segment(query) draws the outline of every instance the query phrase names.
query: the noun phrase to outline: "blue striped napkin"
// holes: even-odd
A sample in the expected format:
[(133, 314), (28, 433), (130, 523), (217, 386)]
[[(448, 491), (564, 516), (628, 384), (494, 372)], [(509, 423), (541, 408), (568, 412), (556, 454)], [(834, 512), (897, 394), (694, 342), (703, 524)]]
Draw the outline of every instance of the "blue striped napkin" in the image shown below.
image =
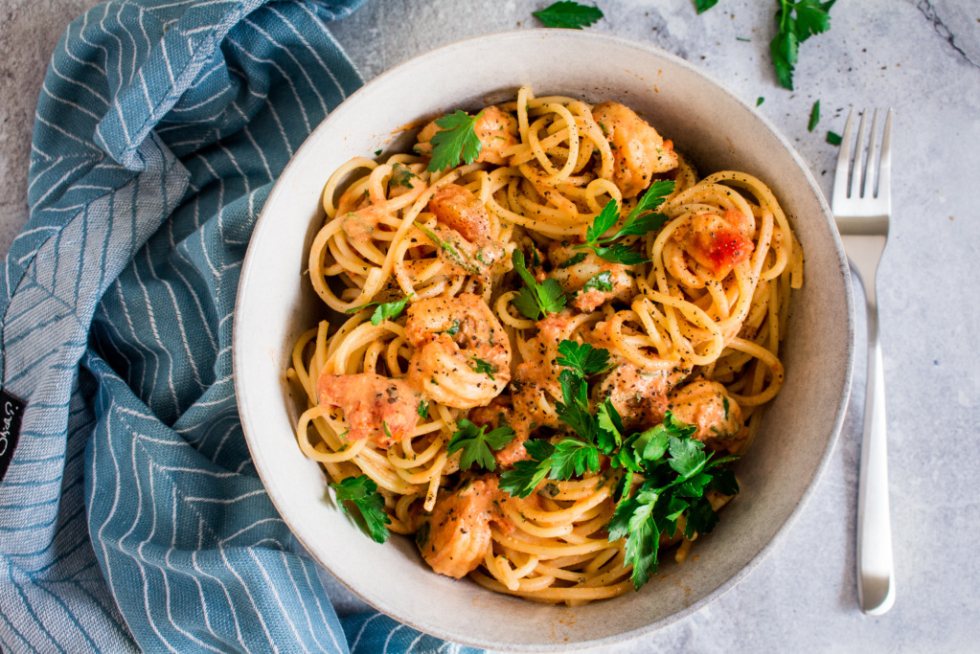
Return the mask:
[(276, 177), (311, 130), (363, 81), (323, 23), (346, 16), (364, 0), (313, 0), (267, 3), (262, 0), (114, 0), (96, 7), (71, 24), (54, 53), (38, 105), (30, 171), (31, 220), (12, 245), (0, 278), (0, 649), (15, 652), (229, 652), (430, 652), (462, 649), (417, 632), (375, 612), (338, 617), (311, 561), (304, 557), (261, 487), (242, 436), (233, 389), (231, 353), (232, 313), (241, 264), (253, 225)]

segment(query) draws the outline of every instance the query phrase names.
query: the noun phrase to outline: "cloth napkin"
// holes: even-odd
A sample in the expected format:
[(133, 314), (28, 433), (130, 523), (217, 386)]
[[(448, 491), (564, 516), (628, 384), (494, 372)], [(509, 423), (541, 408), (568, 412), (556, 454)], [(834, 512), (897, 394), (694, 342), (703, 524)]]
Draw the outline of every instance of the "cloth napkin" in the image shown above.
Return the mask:
[(363, 81), (324, 24), (356, 9), (364, 0), (310, 0), (268, 3), (261, 0), (114, 0), (95, 7), (70, 25), (52, 58), (40, 97), (32, 148), (29, 196), (32, 218), (13, 244), (0, 275), (0, 642), (3, 651), (74, 652), (422, 652), (462, 650), (370, 611), (338, 618), (312, 561), (304, 557), (258, 480), (240, 426), (233, 386), (231, 351), (233, 309), (240, 268), (254, 223), (279, 172), (313, 128)]

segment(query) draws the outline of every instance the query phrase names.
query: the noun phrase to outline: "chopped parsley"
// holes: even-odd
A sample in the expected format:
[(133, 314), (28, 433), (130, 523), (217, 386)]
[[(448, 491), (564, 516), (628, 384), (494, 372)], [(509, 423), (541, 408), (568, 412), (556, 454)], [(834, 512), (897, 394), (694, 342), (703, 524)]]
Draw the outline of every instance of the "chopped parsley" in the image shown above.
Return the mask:
[(762, 105), (765, 100), (765, 98), (760, 96), (759, 98), (758, 96), (756, 103), (756, 107), (758, 107)]
[(458, 320), (454, 320), (452, 324), (448, 329), (437, 332), (435, 333), (440, 334), (446, 334), (450, 336), (455, 336), (459, 331), (460, 327), (460, 323)]
[(602, 11), (596, 7), (585, 5), (569, 0), (563, 0), (554, 3), (545, 9), (531, 14), (537, 18), (547, 27), (577, 29), (592, 25), (604, 16)]
[(469, 364), (472, 369), (477, 373), (486, 374), (491, 380), (495, 381), (493, 374), (497, 369), (494, 365), (482, 359), (475, 357), (471, 357), (472, 363)]
[(609, 271), (603, 271), (588, 280), (584, 285), (581, 290), (582, 293), (586, 293), (592, 290), (603, 292), (611, 292), (613, 288), (612, 280), (611, 279), (612, 273)]
[(818, 123), (820, 119), (820, 101), (818, 100), (814, 102), (811, 111), (808, 126), (808, 131), (812, 133)]
[(826, 141), (827, 143), (836, 146), (840, 146), (842, 142), (842, 136), (832, 131), (827, 131)]
[(459, 450), (463, 451), (460, 461), (460, 469), (469, 470), (474, 463), (490, 471), (495, 470), (496, 463), (491, 450), (498, 451), (508, 444), (515, 436), (514, 430), (507, 426), (502, 426), (487, 433), (485, 425), (477, 428), (475, 424), (467, 419), (461, 419), (458, 423), (459, 428), (453, 435), (447, 447), (447, 453), (452, 454)]
[(353, 504), (357, 509), (362, 520), (362, 527), (372, 539), (379, 543), (385, 543), (390, 535), (387, 525), (391, 523), (390, 518), (384, 510), (384, 498), (377, 490), (377, 484), (364, 474), (357, 477), (348, 477), (336, 484), (331, 482), (330, 486), (336, 490), (336, 498), (345, 512), (352, 516), (348, 503)]
[(475, 124), (483, 115), (483, 111), (472, 117), (458, 109), (454, 114), (445, 115), (435, 120), (435, 124), (442, 129), (432, 137), (432, 157), (427, 168), (428, 172), (436, 172), (459, 165), (461, 159), (467, 164), (471, 164), (479, 156), (482, 149), (482, 144), (475, 132)]
[(423, 399), (419, 403), (417, 411), (418, 415), (423, 418), (427, 418), (429, 413), (429, 405), (428, 401)]
[(352, 314), (371, 306), (377, 306), (370, 320), (372, 325), (377, 326), (384, 320), (388, 320), (396, 318), (404, 309), (408, 301), (415, 293), (412, 293), (401, 300), (385, 303), (379, 303), (373, 302), (362, 305), (346, 310), (345, 313)]
[(418, 179), (418, 176), (411, 172), (408, 166), (399, 163), (395, 163), (392, 169), (392, 173), (389, 184), (392, 186), (399, 186), (411, 189), (412, 187), (411, 179)]
[(586, 258), (587, 254), (580, 252), (558, 265), (557, 268), (562, 269), (570, 267), (582, 262)]

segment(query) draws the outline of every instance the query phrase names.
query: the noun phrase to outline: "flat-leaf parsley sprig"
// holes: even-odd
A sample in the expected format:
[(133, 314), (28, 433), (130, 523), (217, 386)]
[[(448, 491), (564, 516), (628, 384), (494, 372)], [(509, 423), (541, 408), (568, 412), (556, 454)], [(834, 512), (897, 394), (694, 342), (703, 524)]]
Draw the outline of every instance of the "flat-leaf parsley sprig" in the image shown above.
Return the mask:
[(626, 441), (620, 451), (619, 462), (627, 462), (628, 467), (637, 469), (643, 480), (634, 493), (631, 488), (634, 477), (631, 469), (624, 480), (623, 497), (608, 525), (610, 543), (626, 537), (626, 562), (634, 567), (630, 578), (637, 590), (657, 571), (660, 538), (663, 533), (672, 538), (679, 528), (678, 520), (684, 516), (683, 534), (688, 538), (711, 532), (719, 519), (706, 493), (711, 490), (730, 497), (738, 493), (738, 485), (732, 470), (720, 467), (738, 457), (723, 457), (712, 461), (712, 454), (705, 454), (703, 443), (690, 437), (696, 428), (679, 421), (668, 411), (662, 424)]
[(652, 185), (629, 214), (620, 229), (610, 236), (602, 236), (616, 224), (620, 217), (618, 201), (610, 200), (603, 208), (586, 231), (586, 243), (575, 246), (575, 250), (589, 248), (598, 256), (607, 261), (629, 265), (635, 265), (649, 261), (642, 254), (632, 250), (623, 243), (615, 241), (630, 235), (642, 236), (649, 232), (658, 230), (667, 222), (667, 216), (654, 212), (674, 190), (676, 184), (670, 180), (659, 180)]
[[(643, 432), (627, 434), (620, 416), (609, 398), (598, 404), (594, 414), (590, 409), (588, 383), (589, 378), (608, 372), (612, 367), (608, 350), (564, 339), (559, 345), (556, 361), (563, 368), (559, 375), (563, 398), (555, 405), (558, 416), (571, 430), (570, 434), (554, 442), (538, 439), (529, 440), (524, 444), (531, 460), (520, 461), (501, 475), (500, 488), (517, 497), (528, 497), (545, 479), (564, 480), (600, 470), (599, 453), (609, 457), (611, 466), (625, 470), (617, 486), (619, 503), (608, 526), (610, 543), (626, 537), (626, 562), (634, 567), (630, 578), (638, 590), (657, 569), (660, 535), (675, 536), (680, 518), (684, 516), (683, 533), (688, 538), (710, 532), (719, 519), (706, 493), (713, 490), (727, 497), (738, 493), (738, 486), (733, 473), (723, 466), (738, 457), (712, 458), (713, 454), (705, 453), (703, 443), (692, 438), (697, 428), (676, 419), (669, 410), (660, 424)], [(634, 492), (634, 480), (640, 481)]]
[(377, 490), (377, 484), (371, 479), (365, 475), (344, 478), (340, 483), (330, 483), (336, 492), (336, 499), (346, 513), (353, 516), (347, 504), (353, 504), (357, 509), (362, 519), (362, 527), (372, 539), (379, 543), (385, 543), (391, 535), (387, 526), (391, 523), (390, 518), (384, 510), (384, 498)]
[(531, 13), (547, 27), (577, 29), (582, 29), (593, 24), (604, 17), (603, 11), (594, 6), (583, 5), (571, 0), (561, 0), (540, 11)]
[(427, 168), (428, 172), (438, 172), (458, 165), (461, 159), (467, 164), (471, 164), (480, 154), (482, 150), (482, 144), (475, 131), (476, 122), (483, 116), (483, 110), (475, 116), (470, 116), (461, 110), (457, 110), (452, 114), (448, 114), (435, 120), (435, 125), (442, 128), (434, 134), (431, 140), (432, 147), (431, 158)]
[(557, 280), (549, 278), (540, 283), (536, 281), (526, 267), (524, 255), (519, 249), (515, 249), (512, 255), (512, 260), (514, 268), (525, 283), (525, 287), (521, 289), (511, 301), (521, 314), (530, 319), (537, 320), (544, 314), (561, 311), (565, 307), (566, 299), (561, 286)]
[(556, 410), (560, 419), (570, 428), (570, 433), (553, 444), (544, 440), (529, 440), (524, 444), (532, 459), (515, 463), (514, 469), (502, 473), (500, 487), (516, 497), (527, 497), (543, 479), (564, 480), (599, 470), (599, 452), (606, 454), (608, 448), (599, 446), (614, 440), (610, 435), (604, 434), (602, 428), (590, 410), (588, 398), (588, 378), (608, 371), (611, 367), (607, 350), (564, 339), (559, 345), (557, 363), (564, 367), (559, 376), (562, 389), (563, 401), (556, 403)]
[(836, 1), (800, 0), (794, 2), (790, 0), (777, 0), (779, 7), (776, 13), (777, 33), (770, 43), (770, 52), (779, 82), (786, 89), (793, 90), (793, 75), (798, 58), (799, 44), (805, 41), (811, 36), (825, 32), (830, 29), (829, 11)]
[(460, 469), (469, 470), (474, 463), (492, 472), (496, 466), (494, 457), (491, 450), (498, 451), (511, 442), (515, 436), (514, 430), (507, 426), (501, 426), (485, 434), (486, 425), (479, 427), (467, 419), (461, 419), (458, 423), (459, 428), (453, 435), (447, 447), (447, 453), (452, 454), (459, 450), (463, 452), (460, 459)]

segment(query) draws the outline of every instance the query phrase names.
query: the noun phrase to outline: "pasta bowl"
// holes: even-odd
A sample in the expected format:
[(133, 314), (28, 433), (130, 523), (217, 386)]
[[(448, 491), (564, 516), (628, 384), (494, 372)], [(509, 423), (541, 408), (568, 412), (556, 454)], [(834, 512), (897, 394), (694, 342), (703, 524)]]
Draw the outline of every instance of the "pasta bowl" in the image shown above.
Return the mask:
[[(317, 127), (290, 162), (269, 197), (254, 230), (239, 284), (233, 342), (235, 383), (242, 423), (257, 471), (284, 520), (313, 557), (346, 586), (374, 607), (421, 631), (476, 647), (528, 651), (546, 651), (616, 642), (658, 629), (695, 611), (733, 587), (763, 559), (803, 506), (829, 457), (842, 422), (849, 392), (853, 325), (847, 265), (829, 209), (808, 169), (786, 140), (746, 102), (689, 63), (649, 46), (599, 34), (566, 30), (532, 30), (486, 36), (456, 43), (422, 55), (381, 75), (354, 94)], [(324, 496), (328, 481), (318, 464), (302, 455), (293, 430), (299, 408), (285, 377), (295, 339), (324, 315), (305, 272), (310, 243), (324, 219), (321, 196), (327, 177), (348, 160), (377, 151), (407, 152), (417, 128), (437, 114), (511, 99), (521, 85), (531, 85), (538, 95), (561, 94), (592, 102), (611, 100), (630, 105), (652, 124), (704, 174), (729, 169), (745, 171), (768, 184), (782, 204), (806, 253), (806, 281), (792, 297), (788, 334), (779, 351), (786, 369), (785, 386), (766, 411), (755, 443), (736, 468), (743, 492), (725, 508), (716, 530), (696, 542), (697, 560), (679, 564), (663, 554), (660, 573), (639, 592), (576, 607), (542, 605), (488, 591), (474, 583), (436, 575), (423, 563), (412, 540), (395, 536), (385, 545), (374, 544)]]

